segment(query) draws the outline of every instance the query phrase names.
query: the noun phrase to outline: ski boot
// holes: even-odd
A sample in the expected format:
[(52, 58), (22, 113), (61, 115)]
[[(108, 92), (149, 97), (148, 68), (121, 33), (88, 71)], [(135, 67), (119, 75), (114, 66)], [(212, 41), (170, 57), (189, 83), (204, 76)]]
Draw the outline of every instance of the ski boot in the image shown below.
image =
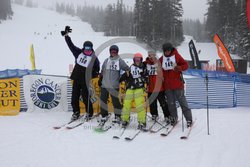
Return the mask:
[(147, 132), (145, 131), (147, 131), (146, 124), (147, 123), (139, 123), (137, 129), (143, 131)]
[(80, 116), (80, 112), (74, 112), (71, 118), (71, 121), (73, 121), (77, 120)]

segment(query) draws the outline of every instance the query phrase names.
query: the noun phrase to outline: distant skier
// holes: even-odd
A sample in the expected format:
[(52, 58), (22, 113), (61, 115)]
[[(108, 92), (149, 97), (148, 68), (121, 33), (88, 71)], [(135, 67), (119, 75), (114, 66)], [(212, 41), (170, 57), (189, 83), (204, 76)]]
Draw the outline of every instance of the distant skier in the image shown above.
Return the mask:
[(157, 104), (157, 100), (158, 100), (163, 111), (163, 114), (166, 122), (170, 121), (169, 120), (170, 114), (168, 109), (168, 105), (166, 99), (165, 92), (163, 86), (163, 78), (162, 69), (159, 61), (156, 56), (156, 52), (154, 51), (148, 51), (148, 56), (146, 59), (145, 63), (147, 68), (147, 72), (149, 76), (149, 83), (147, 89), (148, 93), (148, 97), (150, 106), (150, 111), (153, 120), (157, 120), (159, 117), (158, 109)]
[(182, 72), (188, 69), (188, 65), (187, 63), (173, 46), (171, 43), (164, 43), (162, 47), (163, 51), (163, 55), (160, 59), (160, 61), (162, 65), (164, 81), (164, 87), (166, 91), (166, 95), (168, 104), (168, 106), (171, 116), (171, 124), (173, 125), (177, 123), (178, 117), (177, 113), (176, 100), (179, 102), (181, 108), (185, 118), (187, 122), (187, 127), (190, 127), (192, 124), (192, 115), (191, 110), (188, 105), (185, 95), (184, 88), (184, 81), (183, 77)]
[[(98, 58), (97, 58), (93, 49), (93, 45), (91, 41), (85, 41), (83, 45), (83, 48), (81, 49), (75, 46), (68, 35), (72, 30), (69, 26), (65, 26), (65, 31), (61, 31), (61, 33), (65, 38), (65, 40), (68, 46), (75, 58), (75, 64), (74, 68), (70, 77), (73, 81), (71, 104), (74, 112), (71, 119), (74, 120), (78, 119), (80, 115), (80, 109), (79, 100), (81, 95), (86, 109), (86, 114), (85, 119), (88, 120), (93, 116), (93, 107), (91, 103), (90, 105), (90, 97), (88, 88), (92, 78), (94, 78), (98, 76), (100, 68), (100, 64)], [(87, 73), (88, 70), (91, 73)]]
[(141, 53), (136, 53), (133, 58), (134, 64), (131, 65), (130, 70), (130, 75), (128, 76), (125, 74), (121, 77), (120, 81), (125, 81), (126, 85), (126, 92), (122, 113), (122, 122), (123, 120), (122, 126), (125, 127), (129, 124), (130, 119), (130, 115), (132, 100), (134, 100), (137, 114), (138, 116), (138, 129), (146, 130), (146, 119), (145, 100), (144, 93), (145, 85), (148, 81), (146, 67), (144, 63), (141, 61), (143, 61), (143, 57)]
[(108, 119), (108, 110), (107, 103), (109, 95), (111, 95), (112, 103), (114, 107), (114, 112), (115, 116), (113, 122), (116, 123), (120, 123), (121, 121), (121, 111), (122, 107), (120, 103), (118, 95), (119, 95), (119, 80), (121, 76), (121, 71), (129, 71), (129, 67), (122, 58), (118, 55), (119, 49), (117, 45), (112, 45), (109, 49), (110, 57), (106, 58), (102, 66), (100, 78), (99, 82), (99, 86), (101, 86), (101, 95), (100, 100), (101, 112), (102, 118), (100, 123), (99, 126), (104, 126), (105, 123)]

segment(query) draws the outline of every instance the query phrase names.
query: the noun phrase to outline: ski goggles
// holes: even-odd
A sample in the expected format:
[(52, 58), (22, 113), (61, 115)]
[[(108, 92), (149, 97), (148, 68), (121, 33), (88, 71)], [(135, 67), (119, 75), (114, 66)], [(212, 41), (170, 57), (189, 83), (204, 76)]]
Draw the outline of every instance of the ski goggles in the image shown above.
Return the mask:
[(110, 50), (111, 55), (113, 52), (113, 54), (117, 54), (119, 52), (116, 50)]
[(88, 46), (86, 46), (85, 45), (84, 50), (92, 50), (92, 47)]

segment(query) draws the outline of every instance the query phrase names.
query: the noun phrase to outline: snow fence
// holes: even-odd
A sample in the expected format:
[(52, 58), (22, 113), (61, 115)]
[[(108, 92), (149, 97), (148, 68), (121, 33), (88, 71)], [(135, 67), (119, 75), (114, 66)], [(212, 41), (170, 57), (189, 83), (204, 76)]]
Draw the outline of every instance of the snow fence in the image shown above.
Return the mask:
[[(70, 79), (65, 76), (43, 75), (26, 75), (19, 78), (14, 78), (0, 79), (0, 115), (15, 115), (22, 111), (26, 111), (31, 112), (43, 110), (48, 111), (72, 111), (71, 102), (72, 83)], [(208, 103), (209, 108), (224, 108), (242, 106), (250, 106), (250, 79), (249, 75), (243, 75), (236, 73), (227, 73), (211, 72), (200, 70), (188, 70), (183, 74), (193, 76), (195, 77), (185, 77), (185, 81), (186, 97), (191, 108), (206, 108)], [(92, 80), (91, 90), (93, 106), (95, 112), (99, 112), (100, 109), (99, 102), (100, 89), (98, 85), (98, 77)], [(121, 85), (120, 90), (120, 98), (122, 98), (125, 92), (124, 85)], [(108, 102), (109, 111), (113, 111), (111, 98)], [(85, 111), (83, 102), (81, 104), (81, 112)]]

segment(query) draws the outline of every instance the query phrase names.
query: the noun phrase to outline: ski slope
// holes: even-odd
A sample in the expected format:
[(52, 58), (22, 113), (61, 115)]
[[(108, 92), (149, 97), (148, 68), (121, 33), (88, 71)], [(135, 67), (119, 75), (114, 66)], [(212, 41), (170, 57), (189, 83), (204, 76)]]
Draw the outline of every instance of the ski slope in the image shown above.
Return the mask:
[[(207, 135), (207, 113), (206, 109), (193, 110), (193, 117), (197, 120), (189, 139), (184, 141), (179, 139), (182, 134), (182, 128), (181, 123), (177, 125), (171, 134), (165, 138), (160, 136), (160, 134), (141, 133), (131, 142), (124, 141), (124, 139), (116, 140), (111, 139), (116, 129), (112, 129), (102, 135), (92, 131), (96, 124), (96, 119), (73, 130), (67, 130), (64, 128), (59, 130), (55, 130), (51, 127), (67, 122), (70, 118), (72, 113), (66, 112), (51, 112), (47, 111), (43, 112), (20, 113), (17, 117), (0, 117), (0, 167), (82, 167), (86, 166), (97, 167), (103, 166), (104, 167), (116, 166), (123, 167), (136, 167), (140, 166), (149, 167), (153, 166), (160, 167), (164, 167), (168, 166), (175, 167), (250, 167), (250, 158), (249, 154), (250, 146), (250, 115), (249, 108), (234, 108), (230, 109), (210, 109), (210, 135)], [(15, 13), (12, 20), (6, 21), (0, 24), (0, 45), (1, 49), (0, 60), (0, 70), (21, 68), (30, 68), (29, 55), (29, 48), (30, 44), (34, 44), (37, 68), (42, 69), (44, 74), (64, 75), (68, 75), (68, 65), (74, 63), (74, 59), (60, 34), (65, 25), (69, 25), (74, 29), (71, 35), (73, 42), (80, 48), (85, 40), (92, 40), (96, 49), (103, 43), (115, 37), (104, 37), (102, 33), (97, 33), (92, 30), (90, 25), (82, 22), (76, 17), (72, 17), (65, 15), (60, 15), (54, 12), (43, 9), (32, 9), (20, 6), (13, 5), (13, 10)], [(212, 63), (217, 57), (216, 47), (212, 44), (201, 44), (197, 43), (197, 50), (201, 49), (201, 59), (209, 59)], [(124, 43), (118, 43), (120, 49), (120, 53), (129, 53), (142, 52), (146, 57), (146, 50), (134, 44)], [(190, 59), (187, 43), (191, 38), (187, 38), (185, 42), (178, 48), (184, 58)], [(105, 49), (99, 56), (101, 63), (108, 55), (108, 49)], [(124, 137), (132, 132), (132, 127), (125, 132)], [(135, 119), (131, 126), (136, 126), (137, 122)], [(179, 110), (179, 116), (181, 119), (181, 113)]]
[[(193, 115), (197, 120), (188, 140), (180, 140), (179, 138), (182, 134), (182, 128), (180, 122), (168, 137), (161, 137), (160, 134), (141, 133), (133, 141), (128, 142), (123, 139), (117, 140), (111, 139), (116, 130), (112, 129), (105, 133), (101, 134), (92, 131), (96, 124), (96, 120), (92, 121), (72, 130), (61, 129), (57, 130), (52, 129), (53, 126), (67, 122), (72, 113), (59, 112), (23, 113), (15, 117), (0, 117), (0, 167), (53, 167), (57, 166), (64, 167), (79, 167), (86, 166), (97, 167), (104, 166), (102, 167), (114, 166), (125, 167), (129, 166), (134, 167), (142, 166), (147, 167), (164, 167), (170, 165), (174, 167), (236, 167), (249, 167), (250, 162), (249, 155), (250, 146), (249, 142), (250, 138), (250, 115), (249, 108), (235, 108), (233, 109), (224, 109), (210, 110), (210, 135), (207, 135), (206, 116), (206, 110), (193, 110)], [(133, 128), (125, 131), (124, 137), (133, 131)], [(134, 120), (133, 124), (137, 124)]]

